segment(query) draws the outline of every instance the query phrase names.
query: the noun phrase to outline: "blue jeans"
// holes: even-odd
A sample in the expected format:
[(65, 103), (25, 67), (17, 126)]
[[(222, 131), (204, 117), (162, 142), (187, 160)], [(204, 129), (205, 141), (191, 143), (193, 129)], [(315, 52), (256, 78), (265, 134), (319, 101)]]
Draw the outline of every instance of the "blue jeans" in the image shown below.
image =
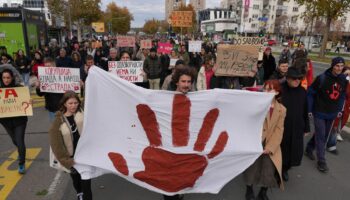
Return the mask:
[(337, 138), (337, 132), (334, 130), (332, 130), (327, 143), (327, 147), (329, 151), (332, 151), (336, 150)]
[(50, 122), (53, 122), (55, 118), (55, 112), (50, 112), (49, 110), (49, 118)]
[(315, 117), (314, 119), (315, 129), (315, 133), (308, 143), (307, 146), (306, 151), (311, 152), (315, 149), (316, 149), (317, 154), (317, 158), (319, 162), (326, 162), (325, 157), (325, 149), (327, 140), (329, 135), (333, 120), (329, 120), (321, 119)]
[(29, 86), (30, 73), (29, 72), (27, 73), (22, 73), (21, 76), (22, 74), (22, 78), (24, 82), (25, 87), (26, 86)]

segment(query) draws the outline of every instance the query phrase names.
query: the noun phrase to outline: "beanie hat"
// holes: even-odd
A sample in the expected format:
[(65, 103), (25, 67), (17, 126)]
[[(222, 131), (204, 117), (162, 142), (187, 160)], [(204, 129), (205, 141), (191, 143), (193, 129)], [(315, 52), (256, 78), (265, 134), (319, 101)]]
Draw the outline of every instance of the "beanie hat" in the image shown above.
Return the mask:
[(345, 65), (345, 61), (344, 58), (340, 57), (336, 57), (332, 59), (331, 67), (333, 67), (339, 63), (344, 63)]

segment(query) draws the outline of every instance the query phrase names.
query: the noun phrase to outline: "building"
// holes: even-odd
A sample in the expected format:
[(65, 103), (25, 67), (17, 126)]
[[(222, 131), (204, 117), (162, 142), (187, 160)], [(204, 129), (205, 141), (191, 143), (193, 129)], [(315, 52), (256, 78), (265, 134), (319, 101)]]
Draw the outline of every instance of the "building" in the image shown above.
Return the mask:
[(186, 5), (186, 0), (165, 0), (165, 20), (169, 19), (170, 14), (171, 16), (172, 11), (176, 10), (182, 5)]
[(190, 0), (190, 4), (193, 6), (195, 11), (197, 12), (201, 10), (204, 10), (206, 7), (206, 0)]
[(285, 1), (279, 0), (278, 3), (276, 15), (275, 28), (275, 34), (291, 35), (295, 35), (300, 33), (302, 31), (306, 31), (307, 29), (311, 29), (310, 24), (310, 23), (306, 24), (302, 16), (302, 15), (305, 11), (305, 6), (300, 6), (297, 2), (293, 1)]
[(52, 24), (51, 15), (49, 11), (47, 1), (45, 0), (0, 0), (0, 6), (3, 7), (17, 7), (22, 6), (20, 7), (26, 8), (30, 10), (37, 11), (44, 13), (46, 21), (50, 27)]
[(201, 26), (201, 31), (204, 35), (208, 35), (212, 37), (218, 36), (219, 38), (228, 39), (233, 37), (233, 36), (238, 30), (237, 16), (235, 12), (227, 9), (217, 8), (213, 9), (207, 9), (199, 11), (199, 22)]
[(239, 32), (242, 33), (255, 34), (263, 30), (265, 33), (274, 33), (274, 28), (276, 15), (277, 5), (278, 0), (222, 0), (221, 5), (225, 8), (234, 11), (239, 17)]

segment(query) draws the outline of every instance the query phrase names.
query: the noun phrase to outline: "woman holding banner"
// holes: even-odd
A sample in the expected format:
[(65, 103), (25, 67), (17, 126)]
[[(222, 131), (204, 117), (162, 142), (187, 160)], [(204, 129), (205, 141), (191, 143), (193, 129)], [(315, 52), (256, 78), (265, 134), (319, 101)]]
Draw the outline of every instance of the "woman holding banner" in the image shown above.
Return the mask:
[[(17, 117), (0, 118), (0, 122), (10, 136), (14, 145), (17, 147), (19, 164), (18, 171), (21, 175), (25, 173), (25, 166), (26, 150), (25, 141), (24, 137), (28, 119), (26, 116), (20, 116), (18, 117)], [(13, 72), (9, 69), (4, 69), (1, 74), (1, 84), (0, 88), (21, 87), (23, 85), (19, 85), (15, 80)]]
[(280, 145), (282, 140), (284, 128), (284, 121), (286, 114), (286, 109), (280, 102), (281, 93), (282, 89), (278, 80), (269, 80), (265, 82), (263, 89), (265, 92), (277, 94), (271, 104), (270, 110), (267, 115), (264, 122), (263, 129), (262, 138), (263, 152), (261, 156), (244, 172), (244, 177), (247, 187), (245, 196), (247, 200), (255, 200), (253, 189), (253, 185), (257, 185), (261, 186), (260, 192), (257, 197), (258, 200), (264, 200), (268, 199), (267, 194), (267, 189), (270, 187), (279, 187), (283, 190), (283, 184), (281, 175), (282, 171), (282, 155)]
[(63, 96), (60, 103), (60, 110), (56, 114), (55, 119), (49, 130), (50, 144), (53, 152), (60, 164), (66, 168), (70, 173), (72, 179), (73, 185), (77, 193), (78, 200), (84, 199), (85, 200), (92, 200), (91, 180), (82, 180), (81, 176), (77, 170), (73, 167), (75, 163), (73, 158), (75, 153), (80, 136), (82, 132), (84, 115), (79, 97), (75, 92), (71, 91), (67, 91)]

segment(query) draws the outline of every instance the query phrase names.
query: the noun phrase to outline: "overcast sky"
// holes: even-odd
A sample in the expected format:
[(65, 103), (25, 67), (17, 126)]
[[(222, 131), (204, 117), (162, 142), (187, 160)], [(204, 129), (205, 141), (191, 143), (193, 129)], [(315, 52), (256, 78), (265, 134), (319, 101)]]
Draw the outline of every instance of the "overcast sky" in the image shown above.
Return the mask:
[[(102, 0), (102, 10), (105, 10), (107, 4), (114, 1), (118, 6), (127, 7), (134, 17), (134, 21), (132, 21), (132, 27), (142, 27), (145, 21), (145, 20), (154, 18), (157, 19), (164, 19), (165, 15), (165, 0)], [(219, 7), (220, 5), (221, 0), (208, 0), (206, 1), (207, 5), (207, 8), (210, 8)], [(186, 1), (189, 2), (189, 0)]]

